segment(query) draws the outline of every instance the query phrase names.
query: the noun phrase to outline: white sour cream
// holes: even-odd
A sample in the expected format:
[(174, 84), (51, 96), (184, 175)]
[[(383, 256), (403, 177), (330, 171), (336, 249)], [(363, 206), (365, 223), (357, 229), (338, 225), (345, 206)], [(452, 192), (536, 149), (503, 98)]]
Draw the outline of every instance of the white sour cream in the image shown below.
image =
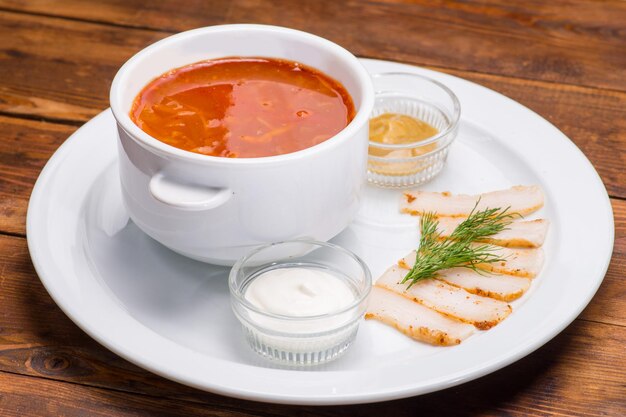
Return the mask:
[(331, 273), (318, 269), (295, 267), (285, 267), (271, 270), (261, 274), (251, 282), (245, 292), (244, 297), (252, 304), (264, 312), (286, 316), (295, 317), (315, 316), (337, 312), (351, 305), (355, 300), (355, 294), (347, 284)]

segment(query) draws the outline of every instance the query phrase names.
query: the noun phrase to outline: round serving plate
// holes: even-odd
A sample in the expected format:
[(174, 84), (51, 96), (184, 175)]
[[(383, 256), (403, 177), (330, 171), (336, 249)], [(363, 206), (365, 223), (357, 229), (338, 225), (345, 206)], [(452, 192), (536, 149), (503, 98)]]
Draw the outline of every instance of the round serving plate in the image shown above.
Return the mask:
[[(116, 126), (109, 109), (88, 122), (60, 147), (41, 173), (31, 197), (27, 222), (28, 245), (38, 275), (55, 302), (76, 324), (104, 346), (137, 365), (175, 381), (212, 392), (252, 400), (296, 404), (345, 404), (374, 402), (412, 396), (447, 388), (485, 375), (522, 358), (554, 337), (578, 316), (601, 284), (612, 252), (614, 230), (612, 211), (606, 190), (591, 164), (574, 144), (554, 126), (525, 107), (489, 89), (449, 75), (398, 63), (362, 60), (370, 72), (404, 71), (427, 75), (447, 85), (458, 95), (463, 109), (460, 130), (442, 174), (422, 189), (471, 194), (519, 185), (541, 184), (546, 196), (546, 206), (532, 217), (547, 217), (552, 224), (544, 248), (547, 260), (541, 275), (535, 279), (529, 292), (513, 304), (513, 314), (493, 329), (475, 335), (456, 347), (440, 348), (419, 343), (378, 322), (363, 321), (355, 344), (343, 357), (327, 365), (307, 370), (282, 369), (262, 360), (250, 351), (229, 305), (226, 268), (199, 263), (175, 254), (143, 234), (128, 218), (122, 203), (117, 167)], [(417, 219), (397, 213), (400, 191), (368, 187), (356, 220), (333, 241), (358, 253), (370, 267), (374, 277), (417, 245)]]

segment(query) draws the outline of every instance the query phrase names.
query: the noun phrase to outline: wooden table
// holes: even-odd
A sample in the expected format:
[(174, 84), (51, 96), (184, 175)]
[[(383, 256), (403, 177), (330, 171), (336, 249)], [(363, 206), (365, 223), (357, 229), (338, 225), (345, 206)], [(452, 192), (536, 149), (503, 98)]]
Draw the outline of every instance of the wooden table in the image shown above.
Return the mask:
[[(135, 0), (82, 1), (78, 0), (0, 0), (0, 409), (2, 416), (79, 415), (217, 415), (221, 416), (362, 415), (380, 416), (447, 415), (626, 415), (626, 85), (626, 1), (568, 0), (513, 2), (495, 0), (473, 1), (271, 1), (237, 0), (233, 1), (173, 0), (154, 2)], [(534, 353), (501, 371), (455, 388), (415, 398), (369, 405), (318, 408), (271, 405), (231, 399), (191, 389), (148, 373), (110, 353), (77, 328), (50, 299), (33, 270), (25, 239), (25, 217), (30, 191), (43, 165), (61, 143), (83, 123), (107, 107), (110, 82), (120, 65), (141, 48), (172, 33), (196, 27), (233, 22), (252, 22), (283, 25), (315, 33), (341, 44), (359, 56), (407, 62), (460, 76), (498, 91), (531, 108), (561, 129), (581, 148), (599, 172), (610, 195), (616, 222), (616, 241), (611, 265), (601, 288), (587, 309), (563, 333)]]

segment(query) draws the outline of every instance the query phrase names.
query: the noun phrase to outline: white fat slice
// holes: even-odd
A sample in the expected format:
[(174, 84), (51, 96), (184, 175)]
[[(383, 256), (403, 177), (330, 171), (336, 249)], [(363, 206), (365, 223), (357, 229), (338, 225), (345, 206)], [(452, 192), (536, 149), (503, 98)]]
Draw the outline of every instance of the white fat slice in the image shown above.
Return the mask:
[(437, 279), (447, 282), (449, 284), (462, 288), (470, 293), (492, 298), (503, 301), (511, 301), (516, 299), (523, 295), (528, 289), (531, 283), (531, 278), (519, 277), (502, 274), (493, 274), (486, 271), (479, 272), (466, 268), (453, 268), (438, 272)]
[(418, 282), (409, 287), (408, 283), (400, 283), (408, 271), (394, 264), (376, 282), (376, 286), (382, 287), (395, 292), (449, 317), (471, 324), (480, 329), (484, 330), (493, 327), (509, 315), (512, 310), (508, 304), (498, 300), (469, 293), (463, 289), (435, 279), (426, 279)]
[[(529, 247), (534, 248), (542, 246), (545, 240), (549, 224), (548, 220), (542, 219), (533, 220), (515, 221), (507, 225), (506, 229), (498, 233), (480, 240), (483, 242), (505, 247)], [(441, 234), (441, 238), (448, 238), (460, 223), (466, 219), (461, 217), (442, 217), (438, 219), (438, 230)]]
[(435, 345), (446, 346), (459, 344), (474, 332), (474, 326), (454, 320), (396, 293), (380, 287), (374, 286), (370, 295), (368, 307), (365, 318), (378, 320), (395, 328), (413, 339)]
[(498, 274), (505, 274), (522, 277), (535, 278), (540, 272), (544, 263), (544, 251), (540, 248), (509, 248), (499, 247), (494, 252), (500, 257), (506, 260), (494, 263), (488, 263), (476, 265), (480, 269)]
[(454, 195), (448, 192), (431, 192), (416, 190), (404, 192), (400, 206), (401, 212), (413, 215), (420, 215), (430, 212), (434, 213), (438, 216), (461, 217), (468, 217), (476, 205), (476, 210), (483, 210), (487, 208), (509, 208), (509, 212), (524, 215), (534, 212), (543, 206), (544, 202), (543, 192), (539, 186), (515, 186), (509, 189), (490, 192), (478, 195)]
[[(474, 265), (479, 269), (491, 272), (495, 274), (504, 274), (522, 277), (533, 278), (537, 276), (543, 267), (544, 259), (544, 254), (542, 248), (516, 248), (494, 247), (493, 253), (505, 260), (493, 263), (486, 263)], [(399, 260), (398, 264), (404, 268), (411, 269), (415, 263), (416, 254), (413, 250), (410, 254)]]

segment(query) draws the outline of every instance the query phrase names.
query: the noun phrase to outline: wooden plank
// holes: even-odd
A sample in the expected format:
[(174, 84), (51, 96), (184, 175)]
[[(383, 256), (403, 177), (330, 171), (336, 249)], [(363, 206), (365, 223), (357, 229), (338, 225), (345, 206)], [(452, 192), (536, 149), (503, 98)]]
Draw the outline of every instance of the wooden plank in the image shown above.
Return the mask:
[[(623, 363), (623, 354), (618, 351), (610, 353), (604, 351), (598, 354), (609, 363), (601, 364), (592, 359), (593, 353), (604, 341), (618, 349), (626, 334), (626, 330), (622, 327), (600, 325), (581, 321), (576, 321), (560, 335), (533, 354), (506, 368), (472, 383), (438, 393), (431, 394), (423, 398), (428, 412), (423, 415), (437, 415), (438, 407), (444, 410), (445, 415), (467, 415), (546, 416), (597, 416), (618, 415), (625, 409), (626, 403), (623, 393), (624, 372), (615, 370), (615, 364)], [(423, 402), (414, 401), (413, 406), (408, 405), (398, 408), (422, 411)], [(370, 409), (371, 415), (379, 415)], [(407, 416), (414, 415), (406, 411)]]
[(138, 30), (128, 31), (124, 29), (61, 19), (46, 18), (9, 13), (0, 13), (0, 58), (3, 70), (0, 79), (0, 112), (64, 120), (86, 121), (108, 106), (108, 96), (110, 84), (119, 67), (135, 53), (147, 45), (165, 37), (166, 33)]
[(3, 133), (3, 138), (0, 142), (0, 232), (25, 235), (25, 225), (28, 200), (35, 182), (41, 170), (52, 154), (65, 139), (75, 131), (76, 127), (52, 123), (40, 122), (0, 116), (0, 129)]
[[(178, 30), (223, 21), (262, 21), (300, 27), (337, 40), (358, 54), (451, 68), (450, 72), (495, 88), (539, 112), (565, 131), (592, 158), (612, 195), (625, 197), (626, 180), (622, 171), (626, 164), (624, 55), (625, 3), (578, 1), (533, 2), (522, 5), (503, 1), (461, 2), (419, 1), (409, 5), (400, 0), (303, 3), (278, 0), (271, 3), (237, 0), (233, 7), (224, 2), (162, 2), (146, 7), (135, 0), (108, 0), (87, 5), (77, 0), (28, 0), (0, 0), (1, 7), (139, 27)], [(38, 415), (388, 415), (411, 416), (417, 413), (457, 416), (468, 413), (486, 415), (622, 415), (626, 409), (624, 353), (626, 320), (623, 279), (626, 268), (626, 201), (612, 200), (616, 219), (616, 243), (611, 267), (600, 290), (581, 318), (539, 351), (509, 367), (469, 384), (425, 396), (382, 404), (348, 407), (287, 407), (239, 401), (197, 391), (150, 374), (108, 352), (74, 326), (53, 303), (35, 277), (23, 239), (0, 236), (0, 415)], [(0, 112), (72, 122), (87, 120), (107, 106), (108, 84), (120, 64), (133, 52), (167, 34), (150, 30), (126, 30), (89, 23), (0, 13)], [(0, 117), (5, 134), (0, 142), (0, 231), (22, 234), (28, 193), (37, 174), (51, 153), (76, 128)], [(564, 85), (554, 82), (582, 84), (609, 90)], [(476, 70), (505, 76), (477, 74)]]
[(227, 1), (187, 0), (183, 3), (176, 0), (162, 0), (148, 3), (138, 0), (111, 0), (92, 2), (87, 2), (80, 0), (53, 1), (47, 0), (0, 0), (0, 9), (10, 10), (98, 22), (109, 24), (139, 28), (150, 28), (155, 30), (177, 32), (198, 27), (221, 24), (227, 17), (233, 2)]
[[(0, 370), (30, 375), (114, 388), (127, 391), (150, 392), (155, 395), (166, 395), (170, 389), (158, 390), (162, 385), (162, 379), (144, 371), (118, 357), (102, 347), (73, 324), (55, 304), (41, 284), (31, 263), (25, 239), (0, 235)], [(169, 395), (174, 396), (186, 390), (175, 389)]]
[[(128, 364), (118, 367), (123, 361), (93, 343), (82, 341), (86, 337), (56, 331), (55, 322), (61, 319), (54, 313), (44, 324), (38, 323), (39, 333), (46, 335), (47, 343), (41, 346), (24, 341), (7, 345), (6, 336), (0, 339), (0, 369), (16, 374), (34, 375), (45, 379), (12, 375), (0, 372), (0, 410), (3, 415), (129, 415), (142, 411), (162, 415), (271, 415), (275, 416), (306, 415), (335, 415), (368, 416), (375, 415), (414, 416), (417, 409), (425, 415), (457, 416), (470, 410), (480, 410), (486, 415), (501, 414), (516, 416), (572, 415), (588, 416), (619, 415), (626, 405), (623, 390), (626, 368), (617, 364), (623, 363), (623, 346), (626, 341), (626, 328), (577, 320), (563, 333), (533, 354), (499, 371), (468, 384), (432, 394), (382, 404), (321, 408), (271, 405), (231, 399), (201, 392), (154, 376)], [(24, 335), (31, 334), (27, 328)], [(108, 390), (93, 387), (108, 387)]]
[[(0, 78), (0, 112), (59, 120), (86, 121), (108, 106), (108, 92), (109, 84), (118, 68), (126, 59), (141, 48), (165, 35), (148, 31), (124, 29), (64, 20), (0, 13), (0, 56), (6, 56), (6, 75)], [(509, 96), (536, 111), (554, 123), (579, 145), (598, 169), (612, 196), (626, 198), (626, 135), (626, 93), (489, 75), (460, 71), (449, 71), (454, 74), (485, 85)], [(64, 47), (71, 38), (72, 48)], [(13, 42), (16, 37), (21, 42)]]
[(197, 2), (181, 7), (176, 1), (157, 2), (159, 6), (147, 8), (144, 2), (115, 0), (87, 4), (78, 0), (51, 2), (44, 0), (1, 0), (0, 8), (27, 11), (125, 25), (177, 31), (218, 23), (247, 22), (281, 25), (308, 31), (338, 42), (358, 55), (398, 60), (420, 64), (549, 81), (625, 90), (626, 44), (626, 3), (619, 1), (574, 1), (562, 0), (547, 2), (467, 1), (362, 1), (356, 0), (339, 2), (330, 0), (302, 2), (291, 0), (268, 1), (258, 0), (236, 0), (230, 4), (230, 12), (224, 9), (226, 2)]
[(580, 317), (584, 319), (611, 323), (626, 327), (626, 305), (624, 302), (626, 295), (626, 201), (613, 199), (611, 201), (614, 213), (615, 231), (615, 240), (613, 254), (610, 266), (604, 281), (595, 296), (594, 300), (599, 299), (603, 302), (591, 302), (583, 312)]
[(291, 1), (271, 2), (260, 0), (240, 0), (232, 10), (230, 21), (252, 22), (285, 25), (317, 34), (339, 43), (358, 55), (404, 61), (418, 64), (572, 84), (624, 90), (626, 86), (623, 75), (626, 64), (626, 39), (623, 35), (626, 19), (626, 3), (617, 1), (598, 2), (588, 1), (561, 1), (522, 3), (502, 1), (474, 2), (424, 0), (415, 2), (387, 3), (354, 1), (339, 2), (335, 1), (309, 2), (296, 8)]
[(501, 93), (526, 106), (552, 123), (572, 140), (592, 163), (600, 175), (609, 194), (615, 197), (626, 198), (626, 124), (626, 94), (618, 92), (581, 87), (473, 73), (445, 70), (449, 73), (485, 86)]
[(165, 417), (194, 416), (209, 416), (224, 417), (262, 415), (254, 413), (242, 412), (222, 407), (214, 402), (207, 405), (142, 395), (132, 395), (127, 393), (101, 389), (85, 386), (0, 372), (0, 413), (6, 417), (34, 417), (47, 416), (82, 417), (87, 416), (94, 417), (156, 415)]

